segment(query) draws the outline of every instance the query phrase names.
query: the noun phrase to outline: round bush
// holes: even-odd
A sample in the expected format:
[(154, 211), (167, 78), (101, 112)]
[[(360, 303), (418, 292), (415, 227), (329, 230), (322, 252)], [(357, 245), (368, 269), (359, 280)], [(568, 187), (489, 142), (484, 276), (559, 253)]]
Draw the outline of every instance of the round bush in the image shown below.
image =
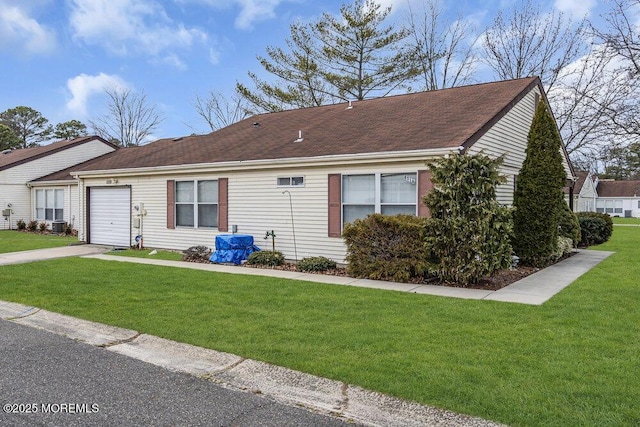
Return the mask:
[(605, 222), (604, 239), (601, 243), (607, 241), (611, 236), (613, 232), (613, 222), (611, 218), (608, 214), (604, 213), (592, 212), (581, 212), (577, 214), (579, 218), (600, 218)]
[(326, 271), (331, 269), (335, 269), (337, 265), (336, 262), (325, 257), (319, 256), (317, 257), (309, 257), (305, 258), (298, 262), (297, 266), (298, 270), (303, 271)]
[(253, 265), (269, 266), (272, 267), (279, 266), (283, 264), (285, 260), (284, 256), (282, 252), (276, 251), (257, 251), (250, 254), (248, 258), (247, 263)]
[(580, 246), (588, 246), (596, 244), (600, 244), (606, 242), (610, 236), (606, 222), (603, 218), (592, 216), (580, 216), (579, 219), (581, 231), (581, 235)]

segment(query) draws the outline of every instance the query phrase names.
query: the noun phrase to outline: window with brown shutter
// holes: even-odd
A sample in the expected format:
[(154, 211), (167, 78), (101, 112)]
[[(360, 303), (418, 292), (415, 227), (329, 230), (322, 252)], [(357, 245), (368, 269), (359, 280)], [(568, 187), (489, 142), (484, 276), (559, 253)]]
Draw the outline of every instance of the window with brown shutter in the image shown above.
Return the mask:
[(167, 180), (167, 209), (166, 213), (167, 219), (167, 229), (175, 229), (175, 184), (174, 180)]
[(341, 237), (342, 232), (341, 209), (341, 174), (328, 174), (328, 237)]

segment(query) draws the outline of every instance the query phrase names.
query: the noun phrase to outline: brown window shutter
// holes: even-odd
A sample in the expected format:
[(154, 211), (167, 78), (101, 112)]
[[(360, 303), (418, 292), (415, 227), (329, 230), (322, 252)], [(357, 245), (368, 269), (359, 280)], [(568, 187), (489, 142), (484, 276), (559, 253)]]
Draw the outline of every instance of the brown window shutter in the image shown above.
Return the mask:
[(218, 181), (218, 231), (227, 232), (228, 230), (228, 178), (219, 178)]
[(328, 237), (341, 237), (341, 194), (341, 174), (328, 174)]
[(434, 188), (431, 178), (432, 175), (430, 171), (426, 170), (419, 170), (418, 173), (418, 216), (423, 217), (429, 217), (430, 215), (429, 209), (424, 203), (422, 199), (428, 193)]
[(167, 183), (167, 229), (175, 229), (175, 180), (168, 180)]

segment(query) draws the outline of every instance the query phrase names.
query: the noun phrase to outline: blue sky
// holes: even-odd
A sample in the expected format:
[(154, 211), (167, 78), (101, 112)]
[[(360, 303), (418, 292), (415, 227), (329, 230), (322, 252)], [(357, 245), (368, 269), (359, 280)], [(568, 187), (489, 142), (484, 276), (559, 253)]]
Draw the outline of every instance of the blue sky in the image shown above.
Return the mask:
[[(249, 84), (248, 71), (262, 72), (255, 56), (264, 55), (266, 46), (284, 46), (290, 24), (298, 20), (307, 21), (316, 19), (324, 12), (338, 14), (342, 1), (283, 0), (0, 0), (0, 111), (20, 105), (26, 105), (39, 111), (53, 124), (73, 119), (87, 122), (103, 113), (106, 103), (103, 89), (116, 84), (146, 94), (148, 100), (157, 106), (164, 120), (153, 135), (157, 138), (180, 136), (208, 131), (206, 124), (198, 118), (192, 105), (196, 96), (206, 96), (211, 89), (230, 96), (237, 80)], [(479, 32), (489, 24), (499, 9), (513, 6), (513, 0), (464, 0), (441, 2), (447, 14), (474, 21)], [(604, 6), (597, 0), (553, 0), (541, 3), (545, 11), (555, 9), (577, 17), (596, 17)], [(421, 0), (381, 0), (382, 5), (391, 5), (393, 9), (390, 23), (406, 16), (408, 2), (419, 6)]]

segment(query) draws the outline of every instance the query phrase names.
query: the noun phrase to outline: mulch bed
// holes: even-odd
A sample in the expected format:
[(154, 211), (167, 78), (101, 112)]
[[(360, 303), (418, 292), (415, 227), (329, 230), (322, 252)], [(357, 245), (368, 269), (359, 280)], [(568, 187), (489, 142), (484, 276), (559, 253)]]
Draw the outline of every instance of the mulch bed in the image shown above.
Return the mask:
[[(498, 290), (525, 277), (540, 270), (533, 267), (520, 266), (514, 269), (508, 269), (499, 271), (492, 276), (484, 278), (478, 283), (473, 285), (465, 286), (438, 281), (436, 278), (420, 279), (411, 280), (410, 283), (419, 284), (425, 284), (446, 286), (455, 287), (464, 287), (473, 289), (492, 290)], [(299, 271), (294, 263), (285, 263), (284, 265), (273, 267), (257, 266), (245, 264), (243, 266), (249, 268), (268, 268), (277, 270), (292, 271)], [(345, 268), (338, 268), (322, 272), (309, 272), (315, 274), (320, 274), (349, 277)]]
[[(491, 276), (481, 279), (479, 283), (473, 284), (466, 286), (453, 283), (447, 283), (440, 281), (434, 277), (425, 279), (421, 278), (410, 280), (410, 283), (419, 284), (425, 284), (455, 287), (462, 287), (472, 289), (488, 290), (495, 291), (507, 286), (524, 278), (540, 270), (539, 268), (524, 266), (518, 266), (517, 268), (501, 270)], [(294, 263), (287, 263), (280, 266), (270, 267), (256, 265), (242, 264), (246, 268), (263, 268), (287, 271), (299, 271)], [(349, 277), (345, 268), (337, 268), (321, 272), (304, 272), (307, 273)], [(573, 252), (555, 262), (559, 262), (577, 253)], [(209, 262), (207, 259), (202, 262)]]

